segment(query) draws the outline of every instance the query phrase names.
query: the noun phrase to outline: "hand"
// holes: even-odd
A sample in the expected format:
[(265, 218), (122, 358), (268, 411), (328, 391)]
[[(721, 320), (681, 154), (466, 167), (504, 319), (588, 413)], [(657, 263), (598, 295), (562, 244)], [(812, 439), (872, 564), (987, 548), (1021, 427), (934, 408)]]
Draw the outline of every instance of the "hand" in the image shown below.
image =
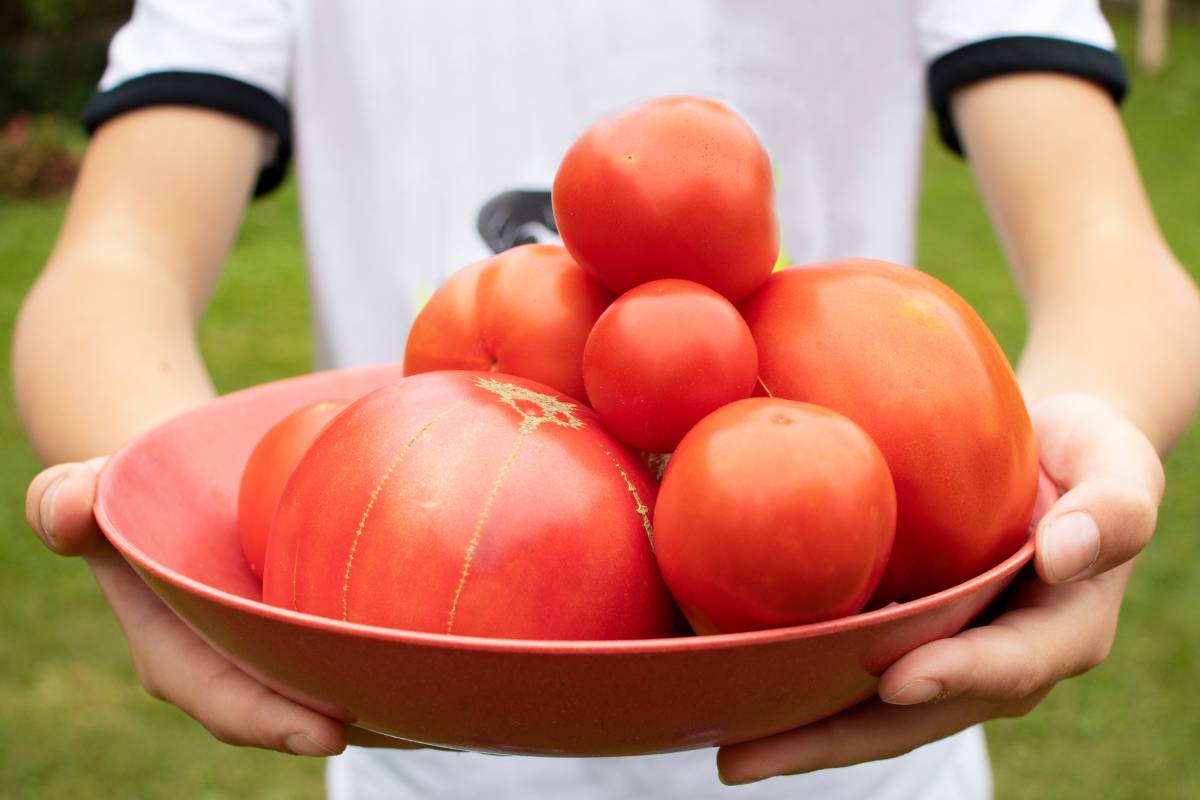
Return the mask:
[(300, 755), (329, 756), (343, 750), (347, 742), (346, 725), (284, 698), (246, 675), (192, 632), (155, 595), (102, 536), (91, 513), (97, 475), (104, 458), (78, 464), (63, 464), (46, 469), (33, 480), (26, 495), (26, 520), (50, 550), (63, 555), (83, 555), (123, 629), (138, 677), (148, 694), (180, 707), (222, 742), (271, 749)]
[(720, 749), (717, 762), (722, 782), (738, 783), (894, 757), (988, 719), (1021, 716), (1032, 710), (1058, 681), (1089, 671), (1107, 658), (1114, 640), (1120, 604), (1137, 554), (1153, 533), (1164, 480), (1159, 458), (1148, 440), (1111, 406), (1091, 395), (1062, 393), (1031, 407), (1043, 467), (1063, 493), (1037, 526), (1035, 566), (1040, 579), (1028, 579), (1014, 588), (1002, 613), (986, 626), (968, 629), (954, 637), (929, 643), (902, 657), (881, 675), (877, 697), (817, 723), (769, 737)]

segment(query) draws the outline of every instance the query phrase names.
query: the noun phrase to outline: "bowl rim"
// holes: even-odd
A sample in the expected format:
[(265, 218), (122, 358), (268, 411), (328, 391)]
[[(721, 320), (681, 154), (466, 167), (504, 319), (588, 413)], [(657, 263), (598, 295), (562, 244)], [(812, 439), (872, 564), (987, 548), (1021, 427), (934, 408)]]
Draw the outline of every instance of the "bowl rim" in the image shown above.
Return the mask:
[[(222, 606), (272, 620), (331, 633), (404, 644), (477, 651), (568, 655), (643, 654), (722, 649), (769, 644), (830, 635), (850, 630), (878, 626), (915, 616), (932, 608), (947, 605), (991, 583), (1017, 573), (1034, 558), (1035, 537), (1031, 536), (1011, 555), (987, 571), (945, 590), (903, 603), (895, 603), (876, 610), (804, 625), (731, 633), (640, 639), (602, 640), (538, 640), (472, 636), (397, 629), (340, 620), (287, 609), (237, 595), (199, 581), (155, 561), (125, 536), (112, 521), (109, 508), (117, 491), (113, 484), (122, 464), (135, 455), (146, 442), (173, 427), (186, 424), (193, 416), (212, 413), (214, 406), (237, 402), (268, 387), (304, 380), (312, 375), (303, 375), (232, 392), (175, 417), (129, 441), (107, 460), (99, 475), (93, 511), (98, 524), (107, 539), (133, 567), (176, 588)], [(370, 367), (333, 370), (328, 372), (364, 372), (384, 368), (384, 364)]]

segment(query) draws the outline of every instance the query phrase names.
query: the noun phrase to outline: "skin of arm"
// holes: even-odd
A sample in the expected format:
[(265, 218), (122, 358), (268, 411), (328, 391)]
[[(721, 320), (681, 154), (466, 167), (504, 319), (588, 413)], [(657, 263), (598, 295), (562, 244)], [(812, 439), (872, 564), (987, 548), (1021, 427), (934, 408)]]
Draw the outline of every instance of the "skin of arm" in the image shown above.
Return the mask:
[(35, 477), (27, 493), (26, 514), (31, 526), (50, 549), (61, 554), (83, 554), (124, 631), (138, 678), (149, 694), (182, 708), (221, 741), (307, 755), (330, 755), (346, 747), (346, 726), (283, 698), (245, 675), (196, 636), (154, 594), (103, 539), (90, 512), (100, 459), (131, 437), (213, 397), (214, 391), (196, 344), (196, 328), (237, 231), (270, 139), (261, 128), (234, 117), (198, 108), (154, 107), (122, 115), (102, 125), (88, 149), (57, 245), (21, 308), (14, 337), (13, 366), (16, 398), (25, 429), (43, 461), (56, 464)]
[(1119, 115), (1107, 93), (1090, 83), (1064, 74), (1022, 73), (989, 79), (959, 90), (951, 100), (955, 123), (1028, 313), (1030, 330), (1017, 368), (1037, 434), (1042, 465), (1062, 493), (1035, 531), (1038, 576), (1018, 583), (1001, 614), (991, 623), (915, 649), (882, 673), (877, 698), (820, 722), (753, 742), (722, 748), (717, 760), (722, 781), (737, 783), (893, 757), (987, 719), (1020, 716), (1032, 710), (1059, 680), (1087, 671), (1106, 660), (1115, 637), (1120, 606), (1136, 557), (1153, 533), (1164, 481), (1159, 457), (1182, 435), (1200, 400), (1200, 295), (1165, 243), (1149, 207)]
[[(954, 98), (955, 119), (967, 148), (976, 179), (1028, 312), (1030, 329), (1017, 371), (1030, 403), (1063, 391), (1085, 391), (1103, 398), (1142, 430), (1161, 454), (1177, 441), (1194, 414), (1200, 393), (1200, 295), (1162, 237), (1142, 186), (1130, 147), (1108, 95), (1094, 84), (1063, 76), (1032, 74), (985, 82), (963, 89)], [(1037, 142), (1049, 133), (1050, 142), (1038, 147)]]
[(258, 170), (262, 135), (258, 128), (215, 112), (177, 108), (155, 108), (122, 115), (101, 127), (88, 150), (56, 247), (21, 308), (14, 335), (13, 364), (15, 394), (24, 426), (38, 454), (48, 463), (79, 460), (107, 453), (155, 423), (213, 397), (214, 392), (194, 339), (196, 327), (235, 235)]

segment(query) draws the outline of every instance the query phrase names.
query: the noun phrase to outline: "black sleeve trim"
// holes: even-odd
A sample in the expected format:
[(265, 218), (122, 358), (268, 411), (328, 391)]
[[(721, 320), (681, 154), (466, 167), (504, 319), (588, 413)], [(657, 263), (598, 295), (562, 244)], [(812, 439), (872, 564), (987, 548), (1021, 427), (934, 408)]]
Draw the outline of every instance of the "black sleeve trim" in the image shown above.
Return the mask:
[(1128, 92), (1128, 79), (1121, 58), (1113, 51), (1080, 42), (1057, 38), (1034, 36), (1005, 36), (972, 43), (942, 55), (929, 66), (928, 85), (930, 101), (937, 118), (939, 134), (948, 148), (961, 155), (963, 151), (950, 112), (950, 97), (956, 89), (984, 79), (1010, 73), (1029, 71), (1046, 71), (1070, 74), (1094, 81), (1106, 90), (1118, 104)]
[(82, 116), (83, 125), (90, 135), (105, 122), (121, 114), (140, 108), (156, 105), (181, 105), (196, 106), (229, 113), (258, 124), (277, 136), (277, 145), (274, 157), (261, 170), (254, 192), (256, 197), (275, 189), (283, 181), (292, 152), (292, 129), (289, 111), (277, 98), (260, 88), (231, 77), (201, 72), (164, 71), (144, 74), (124, 82), (109, 90), (94, 94), (85, 107)]

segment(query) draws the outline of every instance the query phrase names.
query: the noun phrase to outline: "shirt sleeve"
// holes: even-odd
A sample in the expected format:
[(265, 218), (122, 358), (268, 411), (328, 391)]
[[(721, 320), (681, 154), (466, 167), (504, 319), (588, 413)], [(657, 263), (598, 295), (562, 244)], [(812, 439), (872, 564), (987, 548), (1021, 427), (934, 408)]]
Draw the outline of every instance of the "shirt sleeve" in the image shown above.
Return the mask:
[(292, 152), (292, 125), (288, 106), (292, 68), (293, 25), (286, 0), (137, 0), (132, 18), (117, 33), (109, 46), (108, 63), (97, 90), (83, 110), (83, 123), (89, 134), (119, 114), (152, 105), (185, 105), (207, 108), (231, 114), (260, 125), (274, 136), (274, 144), (263, 164), (255, 190), (258, 196), (280, 185)]
[(1028, 71), (1047, 71), (1073, 75), (1095, 82), (1120, 103), (1127, 91), (1128, 83), (1124, 65), (1116, 52), (1114, 36), (1096, 0), (919, 0), (917, 15), (919, 45), (928, 66), (929, 101), (936, 116), (939, 133), (945, 145), (961, 155), (963, 151), (950, 113), (950, 97), (955, 90), (977, 81), (1009, 73)]

